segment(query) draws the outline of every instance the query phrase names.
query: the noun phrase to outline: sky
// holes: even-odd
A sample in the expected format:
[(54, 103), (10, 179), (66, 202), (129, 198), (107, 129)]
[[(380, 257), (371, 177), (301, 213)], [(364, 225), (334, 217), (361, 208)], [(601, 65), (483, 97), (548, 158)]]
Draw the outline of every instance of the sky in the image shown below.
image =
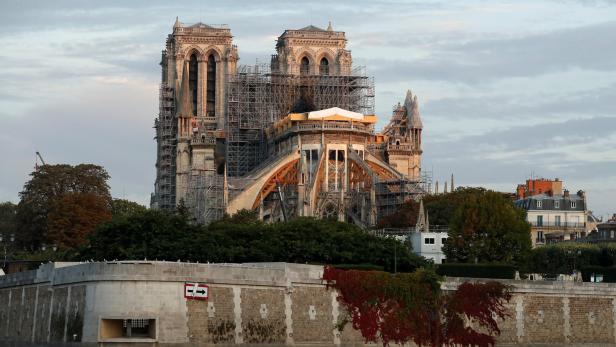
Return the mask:
[(392, 106), (403, 99), (407, 89), (418, 95), (424, 127), (423, 168), (442, 184), (453, 172), (456, 185), (485, 187), (513, 193), (517, 184), (531, 177), (560, 178), (570, 191), (586, 190), (590, 209), (603, 218), (616, 211), (616, 1), (587, 0), (443, 1), (184, 1), (180, 4), (168, 1), (28, 1), (4, 0), (0, 7), (0, 201), (16, 201), (35, 164), (35, 151), (40, 151), (47, 163), (95, 163), (109, 170), (112, 195), (148, 205), (154, 182), (156, 151), (153, 124), (157, 113), (161, 50), (177, 16), (185, 23), (229, 24), (239, 51), (241, 65), (268, 62), (277, 38), (285, 29), (296, 29), (311, 24), (325, 28), (331, 20), (334, 30), (345, 31), (355, 65), (366, 65), (367, 73), (375, 78), (378, 125), (384, 126), (391, 114)]

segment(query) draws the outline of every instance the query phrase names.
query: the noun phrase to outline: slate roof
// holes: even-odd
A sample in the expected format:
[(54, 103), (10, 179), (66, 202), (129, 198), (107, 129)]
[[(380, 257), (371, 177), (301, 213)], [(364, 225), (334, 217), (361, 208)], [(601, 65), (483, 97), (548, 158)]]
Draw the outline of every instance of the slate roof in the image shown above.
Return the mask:
[[(517, 200), (515, 203), (517, 206), (526, 210), (540, 210), (585, 211), (585, 199), (574, 193), (573, 193), (566, 197), (563, 195), (555, 195), (551, 196), (547, 194), (539, 194)], [(536, 201), (542, 201), (542, 207), (537, 207)], [(554, 202), (559, 200), (560, 204), (556, 209)], [(571, 207), (571, 202), (576, 202), (575, 207)]]
[(327, 31), (323, 29), (315, 26), (314, 25), (310, 25), (303, 28), (297, 30), (300, 31), (319, 31), (323, 32)]
[(211, 29), (215, 29), (215, 28), (209, 25), (205, 24), (201, 22), (199, 22), (194, 24), (188, 27), (191, 28), (202, 28)]

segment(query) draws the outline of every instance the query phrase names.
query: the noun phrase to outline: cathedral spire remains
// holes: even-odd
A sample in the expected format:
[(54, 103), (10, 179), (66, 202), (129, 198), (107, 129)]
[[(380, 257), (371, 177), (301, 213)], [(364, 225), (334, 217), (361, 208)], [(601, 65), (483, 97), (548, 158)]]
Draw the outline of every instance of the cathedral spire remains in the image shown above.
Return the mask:
[(408, 127), (410, 128), (423, 129), (423, 124), (420, 115), (418, 102), (417, 95), (413, 96), (412, 92), (408, 89), (406, 96), (404, 104), (406, 110), (408, 122)]

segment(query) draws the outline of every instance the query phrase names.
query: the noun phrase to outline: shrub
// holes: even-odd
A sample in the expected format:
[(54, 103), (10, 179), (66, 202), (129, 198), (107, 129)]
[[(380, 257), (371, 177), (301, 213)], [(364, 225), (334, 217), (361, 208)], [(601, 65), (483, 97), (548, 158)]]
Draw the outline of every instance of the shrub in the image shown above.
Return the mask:
[(436, 270), (438, 274), (443, 276), (458, 277), (488, 278), (497, 279), (514, 279), (516, 269), (513, 265), (493, 264), (483, 264), (461, 263), (446, 263), (438, 266)]
[(332, 265), (332, 267), (337, 269), (344, 270), (354, 270), (373, 271), (384, 271), (384, 267), (382, 266), (371, 264), (338, 264), (336, 265)]
[(560, 243), (536, 248), (532, 250), (526, 271), (534, 273), (563, 274), (571, 273), (574, 268), (580, 269), (591, 266), (611, 266), (615, 263), (616, 255), (616, 244), (603, 244), (599, 245), (595, 244), (573, 243)]

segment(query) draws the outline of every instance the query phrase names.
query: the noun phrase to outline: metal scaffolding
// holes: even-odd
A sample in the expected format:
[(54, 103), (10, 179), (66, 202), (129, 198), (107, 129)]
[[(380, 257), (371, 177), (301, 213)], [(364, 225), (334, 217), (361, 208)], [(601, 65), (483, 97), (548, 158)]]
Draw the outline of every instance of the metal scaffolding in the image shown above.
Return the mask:
[(197, 223), (202, 224), (206, 224), (222, 218), (224, 214), (224, 176), (216, 174), (213, 172), (200, 172), (189, 176), (187, 196), (187, 205), (191, 212)]
[(173, 88), (162, 82), (159, 91), (159, 113), (158, 117), (155, 121), (156, 136), (158, 149), (158, 153), (156, 166), (157, 170), (157, 176), (155, 186), (156, 192), (154, 196), (153, 206), (164, 209), (174, 209), (176, 197), (175, 185), (177, 133), (177, 121), (175, 117), (175, 105), (174, 92)]
[(295, 75), (272, 72), (267, 64), (238, 67), (237, 73), (228, 76), (227, 92), (226, 143), (226, 160), (229, 177), (244, 176), (264, 160), (267, 152), (267, 145), (264, 141), (264, 130), (273, 123), (294, 112), (304, 112), (336, 107), (365, 114), (374, 114), (374, 83), (373, 78), (366, 76), (364, 67), (358, 67), (345, 74), (335, 74), (321, 75), (317, 74)]

